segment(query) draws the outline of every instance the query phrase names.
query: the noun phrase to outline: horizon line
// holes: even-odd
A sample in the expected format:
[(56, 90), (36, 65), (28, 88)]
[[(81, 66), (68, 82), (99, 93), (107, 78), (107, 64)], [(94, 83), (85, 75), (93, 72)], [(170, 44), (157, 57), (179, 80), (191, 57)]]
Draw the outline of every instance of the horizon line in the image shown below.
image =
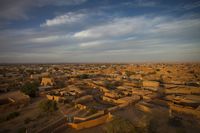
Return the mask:
[(0, 65), (9, 65), (26, 64), (24, 65), (33, 64), (183, 64), (181, 63), (186, 64), (190, 64), (194, 63), (195, 64), (199, 64), (200, 62), (200, 61), (140, 61), (142, 62), (136, 61), (138, 62), (4, 62), (0, 63)]

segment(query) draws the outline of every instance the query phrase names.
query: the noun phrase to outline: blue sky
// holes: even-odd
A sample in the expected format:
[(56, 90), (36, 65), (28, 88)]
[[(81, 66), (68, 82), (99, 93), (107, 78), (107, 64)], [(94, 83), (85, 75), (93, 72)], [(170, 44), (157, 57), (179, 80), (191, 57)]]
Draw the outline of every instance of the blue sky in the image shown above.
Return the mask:
[(200, 61), (200, 0), (111, 0), (27, 0), (0, 0), (0, 63), (35, 63), (80, 62), (187, 62)]

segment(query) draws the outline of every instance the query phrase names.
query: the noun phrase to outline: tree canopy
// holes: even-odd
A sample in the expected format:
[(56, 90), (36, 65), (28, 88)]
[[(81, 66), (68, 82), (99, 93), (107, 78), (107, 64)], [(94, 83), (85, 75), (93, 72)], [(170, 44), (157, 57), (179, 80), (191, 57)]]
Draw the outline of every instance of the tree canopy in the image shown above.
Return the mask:
[(29, 95), (31, 97), (35, 97), (36, 95), (36, 93), (38, 90), (39, 83), (35, 82), (26, 82), (22, 87), (20, 91), (26, 94), (27, 95)]
[(44, 112), (46, 112), (50, 113), (56, 111), (58, 109), (56, 101), (48, 100), (43, 100), (45, 101), (41, 101), (39, 104), (39, 108)]

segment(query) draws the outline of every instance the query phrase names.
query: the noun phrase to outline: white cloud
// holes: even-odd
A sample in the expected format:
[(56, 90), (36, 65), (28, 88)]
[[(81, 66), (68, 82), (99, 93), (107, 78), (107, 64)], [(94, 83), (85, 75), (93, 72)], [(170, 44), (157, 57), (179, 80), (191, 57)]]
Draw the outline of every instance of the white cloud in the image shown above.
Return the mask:
[[(61, 27), (45, 28), (40, 28), (33, 30), (18, 30), (0, 31), (0, 39), (3, 45), (0, 46), (1, 54), (10, 55), (13, 53), (17, 53), (20, 55), (25, 52), (29, 54), (30, 53), (44, 54), (44, 58), (51, 56), (57, 58), (58, 54), (63, 61), (91, 61), (91, 57), (95, 61), (100, 61), (105, 60), (110, 61), (122, 59), (120, 61), (143, 60), (150, 60), (148, 59), (156, 60), (165, 59), (180, 60), (176, 56), (193, 60), (198, 60), (199, 54), (199, 41), (200, 23), (199, 18), (184, 17), (176, 18), (168, 16), (138, 16), (136, 17), (128, 17), (114, 18), (110, 21), (104, 21), (100, 24), (89, 23), (87, 18), (84, 23), (88, 22), (87, 28), (84, 30), (76, 32), (72, 30), (71, 31), (66, 28), (62, 29), (67, 25)], [(71, 58), (66, 59), (66, 56)]]
[[(175, 37), (180, 38), (183, 36), (191, 36), (195, 37), (198, 35), (200, 27), (200, 19), (191, 18), (177, 19), (166, 17), (138, 16), (140, 17), (135, 17), (117, 18), (112, 21), (109, 22), (101, 25), (91, 27), (85, 30), (78, 32), (74, 33), (74, 37), (78, 39), (102, 39), (116, 37), (124, 38), (125, 37), (130, 37), (135, 38), (135, 36), (144, 36), (142, 37), (149, 36), (159, 37), (161, 36), (168, 35), (175, 38)], [(193, 35), (196, 34), (195, 36)]]
[(65, 5), (78, 5), (83, 3), (87, 1), (88, 0), (38, 0), (38, 4), (39, 6), (52, 5), (62, 6)]
[(94, 41), (82, 43), (79, 44), (79, 46), (83, 48), (94, 47), (104, 44), (108, 44), (114, 42), (114, 40), (97, 40), (99, 41)]
[(47, 37), (43, 37), (31, 39), (32, 42), (40, 43), (44, 43), (57, 40), (58, 39), (60, 38), (57, 36), (49, 36)]
[(77, 38), (81, 39), (82, 38), (99, 38), (110, 37), (114, 37), (126, 35), (131, 34), (136, 34), (145, 32), (145, 29), (148, 29), (159, 22), (164, 20), (159, 17), (149, 18), (145, 16), (141, 16), (139, 17), (134, 17), (118, 18), (114, 19), (114, 20), (103, 25), (98, 26), (90, 28), (86, 30), (81, 31), (74, 34), (74, 37)]
[(96, 42), (92, 42), (82, 43), (81, 42), (80, 47), (90, 47), (100, 45), (100, 42), (98, 41), (94, 41)]
[(79, 22), (86, 17), (86, 14), (78, 13), (69, 12), (69, 13), (62, 15), (54, 17), (56, 18), (46, 20), (46, 22), (42, 24), (41, 23), (41, 27), (50, 26), (56, 26), (66, 24), (72, 24), (78, 22)]
[(178, 20), (172, 21), (161, 23), (157, 25), (156, 24), (155, 31), (155, 32), (166, 31), (171, 31), (176, 30), (174, 31), (181, 30), (190, 28), (194, 29), (192, 28), (196, 28), (200, 26), (200, 19), (181, 19), (183, 20)]
[(64, 40), (68, 38), (70, 36), (66, 35), (56, 35), (52, 36), (49, 36), (36, 38), (30, 39), (30, 42), (39, 43), (48, 43), (58, 41), (60, 41), (64, 39)]

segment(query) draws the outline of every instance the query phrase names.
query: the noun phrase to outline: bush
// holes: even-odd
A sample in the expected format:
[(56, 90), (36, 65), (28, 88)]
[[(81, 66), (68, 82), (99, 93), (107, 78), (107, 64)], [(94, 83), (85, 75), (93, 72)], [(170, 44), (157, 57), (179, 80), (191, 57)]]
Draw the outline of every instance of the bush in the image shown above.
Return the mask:
[(132, 123), (128, 120), (126, 120), (121, 118), (117, 118), (113, 120), (113, 121), (106, 125), (105, 130), (106, 133), (136, 133), (136, 130)]
[(111, 90), (116, 89), (116, 85), (115, 87), (114, 84), (111, 82), (106, 80), (105, 82), (104, 80), (104, 86), (107, 88)]
[(156, 121), (152, 119), (151, 119), (148, 124), (148, 125), (147, 129), (148, 133), (156, 133), (156, 130), (158, 126)]
[(180, 118), (178, 117), (171, 117), (173, 118), (169, 118), (168, 123), (170, 125), (174, 127), (178, 127), (182, 126), (182, 123)]
[(31, 122), (31, 119), (30, 118), (26, 118), (24, 121), (24, 124), (27, 124)]
[(123, 82), (119, 81), (114, 81), (113, 84), (115, 86), (119, 86), (123, 85)]
[(20, 113), (18, 112), (12, 112), (8, 114), (6, 118), (6, 120), (9, 120), (14, 118), (20, 115)]
[(130, 71), (125, 71), (125, 73), (129, 78), (131, 75), (135, 75), (137, 73)]
[(9, 114), (5, 116), (0, 118), (0, 123), (6, 121), (13, 119), (21, 114), (18, 112), (13, 112), (9, 113)]
[(90, 76), (87, 74), (82, 74), (77, 76), (79, 77), (77, 78), (82, 79), (88, 79)]
[(56, 88), (64, 88), (65, 86), (65, 85), (64, 81), (62, 81), (58, 80), (57, 82), (56, 80)]
[(123, 83), (119, 81), (114, 81), (112, 82), (107, 80), (105, 81), (104, 82), (104, 86), (109, 89), (112, 90), (116, 89), (117, 87), (122, 85)]
[(156, 68), (156, 71), (160, 71), (159, 67), (157, 70)]
[(35, 82), (31, 83), (32, 82), (28, 82), (24, 84), (20, 91), (26, 94), (27, 95), (29, 95), (31, 97), (35, 97), (36, 95), (36, 93), (38, 89), (39, 84)]
[(52, 113), (53, 112), (57, 110), (58, 108), (57, 109), (57, 105), (56, 101), (49, 100), (45, 100), (39, 103), (39, 108), (44, 112)]
[(24, 127), (22, 127), (18, 129), (17, 132), (18, 133), (26, 133), (26, 128)]
[(0, 119), (0, 123), (4, 122), (5, 120), (6, 122), (6, 117), (1, 117)]

